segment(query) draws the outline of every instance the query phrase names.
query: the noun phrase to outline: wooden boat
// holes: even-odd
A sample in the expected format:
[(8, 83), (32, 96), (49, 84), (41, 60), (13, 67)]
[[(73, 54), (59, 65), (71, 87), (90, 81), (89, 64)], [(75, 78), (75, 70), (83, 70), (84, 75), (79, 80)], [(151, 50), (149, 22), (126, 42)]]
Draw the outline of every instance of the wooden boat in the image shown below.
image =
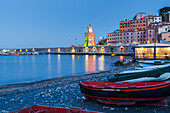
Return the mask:
[(153, 69), (162, 68), (170, 66), (170, 63), (163, 65), (148, 66), (144, 67), (143, 66), (139, 66), (134, 69), (136, 70), (144, 70)]
[(132, 105), (136, 103), (149, 102), (154, 102), (159, 101), (163, 99), (166, 99), (166, 101), (169, 95), (170, 97), (170, 83), (168, 82), (145, 82), (127, 83), (120, 83), (102, 82), (98, 82), (84, 81), (80, 81), (80, 87), (82, 95), (87, 98), (94, 99), (102, 103), (109, 104), (131, 105)]
[(170, 64), (165, 64), (167, 65), (155, 66), (151, 66), (145, 67), (139, 66), (135, 68), (135, 70), (124, 71), (119, 73), (119, 74), (114, 75), (114, 76), (118, 76), (130, 74), (134, 74), (146, 72), (151, 71), (153, 71), (151, 70), (156, 71), (154, 69), (162, 68), (166, 68), (166, 67), (170, 66)]
[(140, 73), (152, 70), (154, 69), (146, 69), (144, 70), (132, 70), (120, 72), (119, 74), (115, 74), (114, 76), (118, 76), (130, 74)]
[(160, 81), (165, 81), (170, 80), (170, 73), (165, 73), (163, 74), (159, 77), (145, 77), (134, 79), (122, 81), (120, 82), (147, 82)]
[(134, 73), (120, 74), (116, 75), (113, 77), (108, 79), (109, 82), (118, 82), (128, 80), (140, 78), (145, 77), (158, 77), (163, 74), (167, 72), (170, 72), (170, 66), (166, 66), (168, 67), (153, 69), (155, 70), (150, 70), (142, 72)]
[(10, 113), (98, 113), (100, 112), (89, 111), (85, 111), (80, 108), (76, 108), (72, 107), (69, 109), (65, 108), (61, 108), (51, 107), (38, 105), (34, 105), (26, 108), (24, 108)]
[(146, 64), (159, 65), (163, 65), (169, 63), (170, 63), (170, 62), (158, 60), (148, 60), (144, 61), (137, 61), (140, 63)]

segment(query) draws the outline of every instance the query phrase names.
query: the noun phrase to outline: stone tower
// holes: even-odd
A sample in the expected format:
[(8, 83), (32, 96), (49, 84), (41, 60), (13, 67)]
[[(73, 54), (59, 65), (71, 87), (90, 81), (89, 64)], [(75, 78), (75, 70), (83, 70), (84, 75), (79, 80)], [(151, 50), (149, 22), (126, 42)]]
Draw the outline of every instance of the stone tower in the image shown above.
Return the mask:
[(85, 47), (90, 46), (96, 45), (95, 44), (95, 34), (96, 33), (92, 32), (92, 28), (94, 28), (90, 25), (86, 28), (88, 28), (88, 32), (85, 33), (85, 40), (84, 45)]

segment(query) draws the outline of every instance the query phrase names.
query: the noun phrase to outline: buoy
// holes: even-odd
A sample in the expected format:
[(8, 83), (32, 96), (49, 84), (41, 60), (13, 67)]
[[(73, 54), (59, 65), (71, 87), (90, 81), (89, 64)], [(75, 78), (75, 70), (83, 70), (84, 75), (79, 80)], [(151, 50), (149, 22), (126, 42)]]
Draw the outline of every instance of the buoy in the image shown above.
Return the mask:
[(115, 54), (111, 54), (111, 56), (115, 56)]
[(78, 58), (79, 60), (79, 55)]

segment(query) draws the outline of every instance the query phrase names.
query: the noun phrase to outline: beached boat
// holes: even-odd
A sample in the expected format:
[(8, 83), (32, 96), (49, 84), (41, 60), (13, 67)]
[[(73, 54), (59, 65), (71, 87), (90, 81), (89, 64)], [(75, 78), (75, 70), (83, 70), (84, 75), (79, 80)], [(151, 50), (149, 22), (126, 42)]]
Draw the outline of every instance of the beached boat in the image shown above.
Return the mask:
[(76, 108), (72, 107), (68, 109), (69, 108), (61, 108), (51, 107), (38, 105), (34, 105), (26, 108), (24, 108), (10, 113), (98, 113), (100, 112), (89, 111), (85, 111), (80, 108)]
[(140, 66), (136, 67), (135, 70), (141, 70), (152, 69), (163, 68), (169, 66), (170, 66), (170, 63), (166, 63), (168, 64), (160, 65), (156, 65), (152, 66), (154, 65), (150, 66), (144, 66), (146, 67)]
[(143, 67), (145, 67), (152, 66), (150, 67), (154, 66), (158, 66), (165, 65), (170, 63), (170, 60), (164, 60), (166, 61), (158, 60), (147, 60), (145, 61), (138, 61), (139, 65)]
[(154, 69), (162, 68), (166, 68), (166, 67), (170, 66), (170, 64), (164, 64), (166, 65), (155, 66), (151, 66), (145, 67), (139, 66), (134, 69), (136, 70), (131, 70), (120, 72), (120, 73), (115, 75), (115, 76), (119, 76), (129, 74), (133, 74), (146, 72), (151, 71), (153, 71), (151, 70), (156, 71)]
[(163, 74), (159, 77), (145, 77), (134, 79), (122, 81), (120, 82), (151, 82), (155, 81), (153, 82), (158, 81), (166, 81), (170, 80), (170, 73), (165, 73)]
[(170, 83), (168, 82), (145, 82), (127, 83), (120, 83), (102, 82), (98, 82), (84, 81), (80, 81), (80, 87), (82, 95), (87, 98), (94, 99), (102, 103), (109, 104), (131, 105), (132, 105), (136, 103), (149, 102), (155, 101), (153, 102), (159, 101), (163, 99), (167, 100), (168, 96), (170, 96)]
[(146, 64), (159, 65), (163, 65), (169, 63), (170, 63), (169, 61), (165, 61), (157, 60), (147, 60), (143, 61), (137, 61), (142, 64)]
[(132, 70), (120, 72), (119, 74), (115, 74), (114, 76), (118, 76), (130, 74), (140, 73), (152, 70), (154, 69), (144, 69), (146, 70), (142, 69), (144, 70)]
[(108, 79), (109, 82), (118, 82), (127, 80), (136, 79), (144, 77), (158, 77), (163, 74), (167, 72), (170, 72), (170, 65), (167, 65), (165, 68), (165, 66), (161, 68), (157, 68), (152, 70), (142, 71), (144, 72), (140, 72), (134, 73), (136, 72), (132, 73), (134, 72), (130, 73), (128, 73), (118, 74), (113, 77)]
[(34, 51), (33, 53), (32, 51), (32, 55), (39, 55), (39, 52)]

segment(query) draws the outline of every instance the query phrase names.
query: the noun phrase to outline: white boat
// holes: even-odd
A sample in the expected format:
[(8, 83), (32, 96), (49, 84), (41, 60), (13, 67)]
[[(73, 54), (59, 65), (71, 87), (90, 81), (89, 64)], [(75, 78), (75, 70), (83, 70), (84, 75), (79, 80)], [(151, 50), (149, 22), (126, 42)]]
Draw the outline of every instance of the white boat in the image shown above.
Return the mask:
[(149, 66), (144, 67), (140, 66), (136, 67), (135, 70), (145, 70), (152, 69), (163, 68), (169, 66), (170, 66), (170, 63), (166, 63), (168, 64), (161, 65)]
[(168, 72), (163, 74), (159, 77), (145, 77), (134, 79), (122, 81), (120, 82), (143, 82), (156, 81), (164, 81), (170, 79), (170, 73)]
[(26, 52), (20, 52), (20, 55), (26, 55)]
[(144, 65), (144, 66), (155, 65), (163, 65), (167, 63), (170, 63), (170, 61), (166, 61), (158, 60), (148, 60), (144, 61), (138, 61), (141, 66)]
[(154, 70), (151, 68), (152, 69), (147, 68), (149, 69), (144, 69), (136, 70), (132, 70), (120, 72), (119, 75), (124, 74), (130, 74), (139, 73), (151, 70)]
[(33, 55), (39, 55), (39, 52), (33, 51), (35, 52), (32, 52)]
[(119, 73), (120, 74), (118, 74), (114, 76), (118, 76), (130, 74), (135, 74), (145, 72), (149, 71), (148, 72), (155, 69), (164, 68), (170, 66), (170, 63), (168, 63), (168, 64), (156, 66), (140, 67), (142, 66), (140, 66), (136, 67), (135, 70), (124, 71)]
[(30, 55), (32, 54), (32, 52), (28, 52), (25, 54)]
[(0, 52), (0, 55), (9, 55), (9, 52)]

